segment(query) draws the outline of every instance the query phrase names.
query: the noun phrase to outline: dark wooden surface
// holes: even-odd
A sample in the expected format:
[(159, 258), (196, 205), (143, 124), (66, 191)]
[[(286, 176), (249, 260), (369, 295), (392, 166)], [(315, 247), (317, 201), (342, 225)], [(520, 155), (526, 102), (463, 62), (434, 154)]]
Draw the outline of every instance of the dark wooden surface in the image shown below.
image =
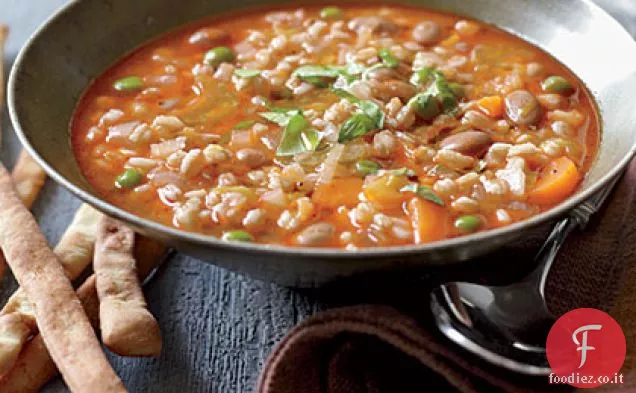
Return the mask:
[[(164, 343), (163, 353), (159, 359), (127, 359), (109, 355), (115, 369), (131, 392), (252, 392), (261, 365), (276, 342), (300, 320), (323, 308), (340, 303), (356, 301), (357, 294), (343, 289), (324, 290), (320, 292), (300, 292), (249, 279), (198, 261), (183, 255), (177, 255), (165, 265), (157, 276), (146, 288), (147, 299), (162, 328)], [(27, 38), (64, 0), (0, 0), (0, 21), (11, 26), (5, 66), (9, 65)], [(51, 243), (56, 243), (80, 202), (63, 189), (48, 180), (42, 196), (34, 208), (34, 212)], [(596, 0), (609, 8), (636, 34), (636, 0)], [(0, 157), (6, 165), (12, 166), (19, 150), (19, 143), (13, 134), (6, 113), (3, 120), (3, 145), (0, 151)], [(0, 299), (2, 303), (16, 286), (8, 275), (0, 284)], [(67, 391), (64, 384), (56, 379), (43, 390), (48, 393)], [(368, 293), (373, 293), (373, 289), (365, 288)]]

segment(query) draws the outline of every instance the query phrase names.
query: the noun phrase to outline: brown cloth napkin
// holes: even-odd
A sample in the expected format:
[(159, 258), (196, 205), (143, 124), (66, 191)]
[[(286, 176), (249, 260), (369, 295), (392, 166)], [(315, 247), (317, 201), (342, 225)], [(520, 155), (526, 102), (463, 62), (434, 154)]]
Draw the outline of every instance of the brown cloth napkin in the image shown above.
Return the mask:
[[(567, 386), (548, 385), (547, 378), (522, 376), (493, 367), (456, 347), (437, 332), (427, 311), (429, 299), (424, 294), (415, 302), (420, 307), (406, 307), (400, 311), (388, 305), (364, 305), (336, 308), (312, 316), (295, 327), (277, 346), (264, 366), (257, 389), (257, 393), (359, 393), (450, 392), (476, 393), (493, 392), (554, 392), (575, 390)], [(577, 307), (593, 307), (609, 312), (623, 328), (627, 342), (627, 358), (622, 369), (625, 384), (600, 387), (597, 391), (616, 392), (636, 392), (636, 258), (636, 159), (631, 164), (603, 209), (592, 221), (585, 232), (572, 235), (562, 250), (548, 279), (546, 290), (551, 309), (557, 316)], [(534, 255), (539, 239), (533, 239), (520, 246), (489, 258), (502, 260), (513, 268), (519, 255)]]

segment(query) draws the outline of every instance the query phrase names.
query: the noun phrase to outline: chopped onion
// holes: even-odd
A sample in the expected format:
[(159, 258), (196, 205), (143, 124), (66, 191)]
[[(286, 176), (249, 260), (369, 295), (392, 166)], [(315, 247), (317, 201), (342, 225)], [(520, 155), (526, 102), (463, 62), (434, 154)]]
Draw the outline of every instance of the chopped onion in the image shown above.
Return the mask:
[(179, 187), (183, 184), (183, 179), (181, 175), (177, 173), (166, 170), (154, 170), (149, 173), (148, 176), (149, 179), (152, 184), (157, 187), (162, 187), (168, 185), (174, 185), (175, 187)]
[(234, 49), (239, 59), (243, 59), (244, 58), (253, 56), (256, 51), (256, 49), (249, 43), (245, 41), (244, 41), (234, 46)]
[(130, 135), (137, 126), (141, 124), (140, 122), (136, 121), (128, 122), (112, 126), (108, 128), (108, 135), (105, 140), (108, 142), (115, 140), (126, 141)]
[(132, 167), (141, 169), (145, 171), (149, 170), (153, 168), (159, 164), (161, 162), (159, 162), (155, 160), (143, 157), (131, 157), (127, 162), (126, 166), (128, 167)]
[(510, 157), (505, 168), (496, 171), (496, 177), (501, 180), (505, 181), (508, 185), (511, 192), (515, 195), (523, 195), (525, 191), (526, 176), (524, 171), (525, 167), (525, 160), (520, 157)]
[(185, 147), (185, 137), (178, 137), (178, 138), (170, 140), (165, 141), (157, 144), (150, 144), (151, 156), (161, 158), (167, 158), (171, 154)]
[(124, 112), (118, 109), (111, 109), (102, 115), (102, 116), (99, 121), (99, 125), (100, 127), (106, 125), (111, 124), (118, 120), (124, 116)]
[(177, 106), (180, 101), (180, 98), (169, 98), (171, 99), (160, 100), (158, 104), (162, 109), (167, 110), (172, 109)]
[(178, 80), (176, 76), (174, 75), (160, 75), (162, 76), (147, 77), (147, 82), (151, 84), (164, 85), (169, 85), (176, 84)]
[(344, 145), (340, 144), (335, 144), (331, 150), (326, 156), (324, 161), (319, 170), (319, 174), (318, 183), (324, 184), (331, 182), (335, 173), (338, 163), (343, 153), (344, 149)]
[(180, 188), (173, 184), (167, 184), (166, 186), (158, 189), (157, 192), (160, 199), (166, 206), (174, 206), (179, 204), (178, 201), (182, 194), (182, 192)]

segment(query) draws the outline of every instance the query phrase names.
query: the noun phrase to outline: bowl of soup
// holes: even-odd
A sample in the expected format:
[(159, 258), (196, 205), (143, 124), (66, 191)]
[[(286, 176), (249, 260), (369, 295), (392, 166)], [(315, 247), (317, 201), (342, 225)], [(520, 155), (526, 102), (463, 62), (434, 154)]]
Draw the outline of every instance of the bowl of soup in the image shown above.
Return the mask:
[(53, 178), (105, 213), (124, 220), (139, 231), (208, 261), (258, 277), (294, 285), (311, 285), (360, 272), (460, 262), (496, 249), (567, 213), (620, 173), (634, 153), (634, 114), (629, 104), (636, 81), (635, 43), (617, 23), (593, 4), (574, 0), (561, 3), (472, 1), (347, 4), (236, 1), (230, 5), (185, 0), (177, 7), (167, 1), (129, 2), (113, 0), (99, 4), (74, 1), (45, 24), (20, 54), (12, 73), (9, 87), (11, 116), (24, 144)]

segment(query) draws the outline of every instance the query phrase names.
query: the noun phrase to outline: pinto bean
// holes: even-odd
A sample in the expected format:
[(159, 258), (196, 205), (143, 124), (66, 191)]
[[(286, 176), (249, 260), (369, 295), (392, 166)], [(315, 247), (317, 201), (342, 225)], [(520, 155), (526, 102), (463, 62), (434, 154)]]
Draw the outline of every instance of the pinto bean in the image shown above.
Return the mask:
[(440, 142), (440, 146), (442, 149), (455, 151), (465, 155), (476, 157), (480, 157), (485, 154), (492, 143), (492, 139), (490, 135), (485, 132), (474, 130), (468, 130), (455, 134), (449, 135)]
[(494, 121), (486, 115), (480, 111), (474, 110), (467, 110), (462, 119), (462, 123), (476, 129), (483, 130), (491, 129), (494, 125)]
[(390, 101), (393, 97), (397, 97), (404, 101), (406, 101), (412, 97), (417, 93), (416, 87), (406, 82), (399, 80), (389, 80), (381, 82), (373, 80), (369, 82), (372, 88), (372, 95), (377, 98), (385, 102)]
[(348, 25), (349, 29), (359, 33), (361, 29), (365, 28), (369, 29), (373, 33), (383, 35), (390, 35), (398, 31), (398, 26), (394, 23), (389, 20), (382, 17), (376, 16), (362, 16), (354, 18), (350, 21)]
[(505, 105), (506, 113), (510, 120), (519, 125), (536, 125), (540, 120), (542, 113), (541, 106), (539, 102), (532, 93), (526, 90), (517, 90), (508, 94), (505, 98)]
[(329, 241), (334, 236), (335, 230), (334, 226), (332, 224), (321, 222), (311, 225), (300, 232), (296, 237), (296, 242), (301, 245), (308, 246), (315, 246), (323, 244)]
[(439, 41), (441, 37), (441, 29), (440, 25), (436, 22), (432, 21), (423, 21), (415, 26), (412, 32), (412, 36), (414, 40), (421, 44), (427, 45), (428, 44), (433, 44)]
[(255, 168), (260, 166), (265, 163), (267, 159), (265, 155), (262, 151), (252, 148), (243, 148), (236, 152), (236, 157), (241, 163), (245, 164), (251, 168)]
[(205, 28), (197, 31), (190, 36), (188, 40), (190, 44), (207, 48), (210, 48), (226, 41), (230, 38), (230, 34), (223, 30), (216, 28)]

